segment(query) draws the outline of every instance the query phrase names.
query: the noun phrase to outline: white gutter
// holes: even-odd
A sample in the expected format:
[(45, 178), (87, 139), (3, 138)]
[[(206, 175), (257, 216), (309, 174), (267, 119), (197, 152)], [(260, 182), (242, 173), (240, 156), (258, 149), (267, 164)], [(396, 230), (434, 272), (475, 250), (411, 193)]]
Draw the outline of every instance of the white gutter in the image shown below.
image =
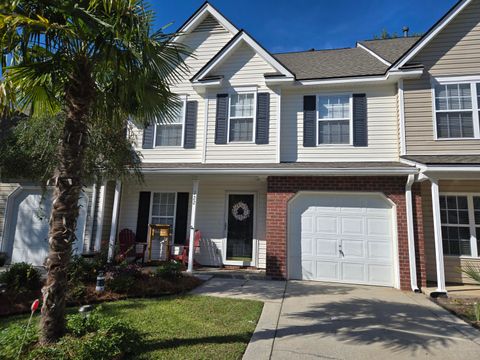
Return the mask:
[(108, 262), (110, 263), (113, 261), (115, 248), (117, 230), (118, 222), (118, 218), (120, 205), (121, 189), (122, 184), (120, 180), (117, 180), (116, 183), (114, 199), (113, 208), (111, 227), (110, 235), (109, 239), (108, 258)]
[(316, 168), (294, 169), (268, 168), (200, 168), (196, 169), (188, 168), (143, 168), (141, 171), (146, 174), (153, 174), (157, 173), (162, 174), (179, 174), (198, 175), (205, 174), (228, 175), (273, 175), (277, 176), (282, 175), (289, 176), (298, 175), (323, 175), (342, 176), (365, 175), (375, 175), (382, 176), (415, 174), (419, 171), (414, 168), (392, 168), (388, 169), (376, 168), (371, 169), (353, 168), (342, 168), (320, 169)]
[(414, 226), (413, 210), (412, 195), (412, 186), (415, 180), (415, 175), (411, 174), (408, 177), (405, 189), (406, 204), (407, 226), (408, 241), (409, 257), (410, 277), (411, 287), (412, 291), (416, 292), (420, 291), (417, 284), (416, 261), (415, 247)]

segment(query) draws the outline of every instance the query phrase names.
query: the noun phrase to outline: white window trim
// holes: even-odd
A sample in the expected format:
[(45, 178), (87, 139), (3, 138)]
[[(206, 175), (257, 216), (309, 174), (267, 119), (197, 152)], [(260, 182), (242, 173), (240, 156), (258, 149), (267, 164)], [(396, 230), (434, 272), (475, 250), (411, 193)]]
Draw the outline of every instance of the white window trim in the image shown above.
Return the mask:
[[(257, 87), (254, 88), (244, 88), (234, 89), (234, 91), (230, 93), (229, 92), (228, 111), (227, 136), (227, 143), (238, 144), (255, 144), (256, 140), (257, 103)], [(230, 141), (230, 127), (231, 119), (245, 119), (245, 117), (231, 117), (230, 115), (231, 103), (231, 99), (232, 95), (237, 95), (241, 94), (254, 94), (253, 103), (253, 120), (252, 141)]]
[[(316, 95), (316, 122), (315, 126), (316, 134), (316, 143), (317, 147), (349, 147), (353, 146), (353, 93), (321, 93)], [(349, 143), (341, 144), (319, 144), (319, 121), (327, 121), (346, 120), (345, 118), (339, 119), (320, 119), (319, 114), (319, 105), (318, 107), (320, 97), (328, 97), (331, 96), (349, 96), (349, 108), (350, 106), (349, 113)]]
[[(178, 192), (168, 191), (152, 191), (150, 195), (150, 199), (149, 220), (149, 224), (152, 224), (153, 212), (152, 214), (153, 204), (154, 194), (172, 194), (172, 192), (175, 196), (174, 210), (173, 221), (173, 225), (170, 242), (173, 243), (175, 238), (176, 218), (177, 208)], [(171, 217), (169, 216), (154, 216), (157, 217)]]
[[(456, 76), (452, 77), (439, 77), (431, 79), (432, 114), (434, 135), (434, 141), (462, 141), (476, 140), (480, 139), (480, 118), (479, 116), (480, 106), (478, 98), (476, 83), (480, 83), (480, 76)], [(451, 112), (462, 112), (462, 110), (436, 110), (436, 101), (435, 86), (440, 85), (451, 85), (453, 84), (470, 84), (471, 88), (472, 106), (472, 110), (465, 110), (465, 112), (471, 111), (473, 112), (472, 116), (474, 136), (473, 137), (439, 138), (437, 130), (437, 117), (436, 119), (437, 112), (442, 112), (446, 113)]]
[(169, 149), (179, 149), (184, 147), (185, 128), (186, 112), (187, 100), (187, 96), (185, 95), (181, 95), (183, 96), (179, 96), (180, 100), (183, 104), (182, 117), (182, 121), (181, 126), (182, 124), (181, 137), (181, 144), (179, 145), (157, 145), (157, 129), (158, 125), (179, 125), (177, 124), (159, 124), (157, 121), (154, 128), (154, 144), (155, 144), (154, 148), (164, 149), (168, 148)]
[[(453, 225), (451, 226), (468, 227), (470, 231), (470, 245), (471, 255), (457, 255), (443, 254), (444, 257), (456, 258), (467, 259), (480, 259), (480, 251), (477, 247), (476, 227), (474, 213), (475, 211), (473, 205), (473, 197), (480, 197), (480, 193), (473, 193), (451, 192), (440, 192), (439, 196), (460, 196), (467, 197), (469, 224), (463, 224)], [(443, 223), (440, 225), (443, 226)], [(480, 227), (480, 224), (477, 226)]]

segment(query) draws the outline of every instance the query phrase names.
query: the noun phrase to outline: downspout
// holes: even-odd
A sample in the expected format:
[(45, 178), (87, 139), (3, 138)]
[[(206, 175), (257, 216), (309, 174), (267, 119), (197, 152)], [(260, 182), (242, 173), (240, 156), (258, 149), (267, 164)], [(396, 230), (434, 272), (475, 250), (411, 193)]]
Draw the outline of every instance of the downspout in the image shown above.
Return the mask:
[(409, 255), (410, 277), (411, 287), (412, 291), (416, 292), (420, 292), (417, 282), (416, 263), (415, 245), (414, 228), (413, 212), (412, 191), (412, 186), (415, 180), (415, 175), (412, 174), (408, 176), (406, 185), (405, 189), (406, 205), (407, 225), (408, 243)]

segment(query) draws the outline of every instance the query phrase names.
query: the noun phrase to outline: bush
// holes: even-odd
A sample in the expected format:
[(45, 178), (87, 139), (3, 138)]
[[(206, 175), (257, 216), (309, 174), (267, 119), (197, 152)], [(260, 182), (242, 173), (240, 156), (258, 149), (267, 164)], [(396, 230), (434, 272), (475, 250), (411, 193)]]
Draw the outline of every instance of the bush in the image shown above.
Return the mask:
[(138, 280), (142, 278), (142, 274), (140, 265), (134, 264), (130, 264), (122, 263), (122, 264), (109, 268), (105, 275), (106, 281), (106, 287), (110, 290), (119, 293), (126, 293), (131, 292), (134, 288)]
[(38, 291), (42, 285), (40, 279), (40, 275), (37, 269), (35, 269), (32, 265), (25, 263), (16, 263), (11, 266), (8, 270), (0, 274), (0, 283), (5, 283), (7, 290), (18, 293), (23, 293), (31, 291)]
[(182, 271), (183, 267), (182, 263), (181, 263), (177, 261), (173, 260), (171, 261), (166, 263), (158, 267), (156, 271), (156, 276), (157, 276), (163, 279), (170, 280), (174, 280), (179, 278), (182, 277)]
[[(67, 316), (67, 335), (57, 343), (41, 347), (37, 345), (38, 338), (37, 327), (32, 325), (28, 332), (20, 359), (51, 360), (100, 360), (121, 359), (135, 351), (141, 345), (141, 335), (129, 325), (123, 321), (101, 315), (100, 311), (94, 310), (89, 317), (85, 318), (78, 314)], [(17, 359), (23, 336), (24, 327), (13, 325), (0, 332), (0, 358), (7, 360)]]
[(471, 279), (480, 284), (480, 266), (477, 265), (469, 262), (463, 266), (460, 270), (465, 274)]

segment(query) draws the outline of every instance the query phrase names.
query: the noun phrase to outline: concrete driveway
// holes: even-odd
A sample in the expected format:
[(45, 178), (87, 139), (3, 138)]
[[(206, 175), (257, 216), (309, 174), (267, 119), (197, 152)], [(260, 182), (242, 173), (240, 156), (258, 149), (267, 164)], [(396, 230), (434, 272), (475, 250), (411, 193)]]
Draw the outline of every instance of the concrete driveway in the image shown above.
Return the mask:
[(325, 283), (288, 281), (290, 282), (219, 279), (213, 278), (194, 292), (198, 294), (218, 296), (231, 296), (239, 298), (259, 299), (266, 303), (255, 332), (245, 354), (244, 359), (360, 359), (472, 359), (478, 359), (480, 355), (480, 332), (450, 314), (430, 301), (423, 295), (386, 288)]

